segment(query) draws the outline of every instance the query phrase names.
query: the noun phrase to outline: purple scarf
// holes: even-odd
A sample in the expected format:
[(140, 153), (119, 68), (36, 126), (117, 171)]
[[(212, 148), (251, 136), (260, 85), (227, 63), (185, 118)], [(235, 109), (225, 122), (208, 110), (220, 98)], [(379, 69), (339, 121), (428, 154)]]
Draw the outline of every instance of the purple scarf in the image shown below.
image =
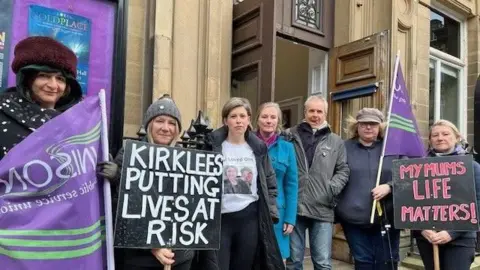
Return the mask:
[(269, 147), (276, 142), (278, 138), (278, 134), (274, 133), (273, 135), (268, 138), (264, 138), (259, 131), (256, 132), (257, 136)]

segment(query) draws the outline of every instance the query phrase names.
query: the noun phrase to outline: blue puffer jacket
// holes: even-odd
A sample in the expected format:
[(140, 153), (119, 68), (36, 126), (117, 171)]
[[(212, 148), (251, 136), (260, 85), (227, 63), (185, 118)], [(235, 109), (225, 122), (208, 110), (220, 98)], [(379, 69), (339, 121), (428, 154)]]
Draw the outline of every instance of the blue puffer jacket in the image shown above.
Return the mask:
[[(448, 244), (455, 245), (464, 246), (469, 245), (472, 241), (464, 241), (470, 239), (476, 239), (477, 237), (476, 232), (451, 231), (448, 232), (453, 240)], [(473, 161), (474, 176), (476, 193), (477, 209), (480, 205), (480, 164), (475, 161)], [(457, 146), (454, 152), (448, 155), (464, 155), (468, 154), (467, 151), (460, 146)], [(421, 236), (421, 231), (413, 231), (413, 235), (418, 239), (426, 241), (422, 234)], [(433, 157), (438, 155), (434, 152), (430, 151), (427, 156)], [(478, 209), (477, 212), (478, 214)]]

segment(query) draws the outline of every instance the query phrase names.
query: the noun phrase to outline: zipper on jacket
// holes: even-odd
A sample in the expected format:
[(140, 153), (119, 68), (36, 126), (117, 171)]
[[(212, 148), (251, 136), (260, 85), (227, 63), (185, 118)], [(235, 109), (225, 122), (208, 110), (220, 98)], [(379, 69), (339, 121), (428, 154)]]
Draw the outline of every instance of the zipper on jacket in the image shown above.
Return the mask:
[[(306, 156), (306, 153), (303, 146), (301, 139), (298, 134), (293, 134), (295, 138), (301, 149), (305, 160), (306, 171), (307, 179), (309, 179), (309, 173), (310, 167), (308, 163), (308, 160)], [(314, 155), (312, 161), (312, 165), (314, 164), (316, 156), (317, 149), (319, 148), (321, 143), (326, 140), (326, 136), (324, 136), (318, 143), (315, 149)], [(304, 201), (305, 192), (303, 192), (301, 197), (299, 201), (299, 203), (303, 203)], [(306, 185), (306, 183), (304, 187), (305, 189)], [(309, 182), (310, 181), (306, 182), (309, 183)], [(313, 136), (315, 135), (314, 133)]]
[[(305, 151), (303, 147), (303, 145), (300, 138), (299, 139), (299, 135), (295, 134), (292, 133), (294, 137), (296, 142), (299, 146), (302, 152), (303, 156), (305, 160), (306, 174), (308, 179), (309, 172), (309, 169), (308, 162)], [(298, 198), (298, 205), (303, 204), (304, 200), (304, 192), (300, 195), (302, 196)], [(299, 214), (301, 213), (297, 210), (298, 211), (297, 214)]]

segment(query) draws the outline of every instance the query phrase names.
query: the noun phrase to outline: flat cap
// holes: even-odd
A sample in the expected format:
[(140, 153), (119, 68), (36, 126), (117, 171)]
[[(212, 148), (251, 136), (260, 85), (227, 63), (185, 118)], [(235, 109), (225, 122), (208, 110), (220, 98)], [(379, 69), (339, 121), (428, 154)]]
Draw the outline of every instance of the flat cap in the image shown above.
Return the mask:
[(384, 117), (383, 113), (379, 110), (375, 108), (364, 108), (359, 111), (358, 112), (356, 118), (357, 122), (370, 122), (381, 123), (384, 121)]

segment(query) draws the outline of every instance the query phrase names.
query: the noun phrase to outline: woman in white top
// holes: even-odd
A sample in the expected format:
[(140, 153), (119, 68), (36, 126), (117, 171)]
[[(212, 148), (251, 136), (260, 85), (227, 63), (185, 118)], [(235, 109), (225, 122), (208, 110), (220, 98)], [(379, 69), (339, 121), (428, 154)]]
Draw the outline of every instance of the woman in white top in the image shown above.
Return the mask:
[[(210, 134), (207, 139), (207, 149), (222, 153), (224, 157), (224, 186), (222, 198), (222, 210), (221, 241), (219, 257), (220, 270), (238, 270), (261, 269), (269, 270), (284, 269), (284, 267), (273, 229), (273, 222), (278, 222), (278, 211), (276, 203), (277, 190), (275, 174), (269, 159), (267, 146), (251, 130), (250, 124), (252, 112), (250, 102), (243, 98), (233, 97), (225, 104), (222, 110), (223, 126)], [(247, 188), (225, 188), (226, 182), (229, 186), (233, 183), (237, 187), (249, 187)], [(253, 179), (246, 179), (249, 174), (241, 172), (250, 171)], [(236, 176), (231, 175), (235, 170)]]

